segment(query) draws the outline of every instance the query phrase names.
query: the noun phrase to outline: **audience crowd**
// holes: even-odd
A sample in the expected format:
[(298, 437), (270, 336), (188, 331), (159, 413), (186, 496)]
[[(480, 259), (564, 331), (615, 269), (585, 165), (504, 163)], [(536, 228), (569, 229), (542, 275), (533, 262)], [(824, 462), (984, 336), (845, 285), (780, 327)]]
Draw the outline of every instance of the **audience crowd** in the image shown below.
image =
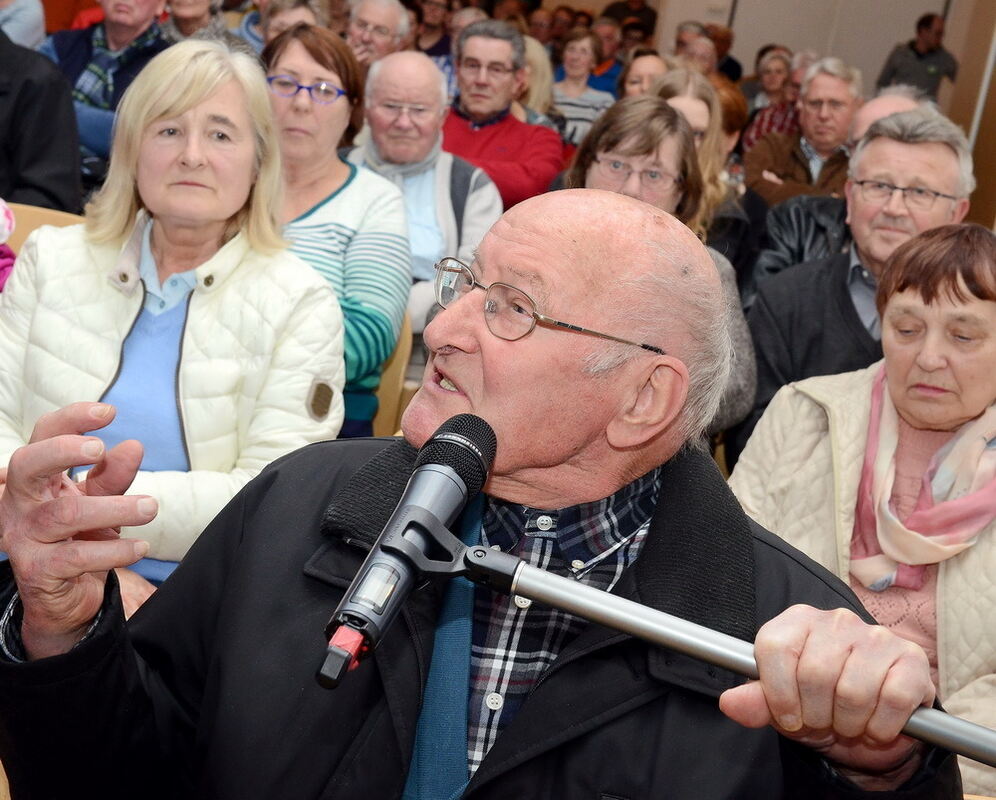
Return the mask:
[[(216, 0), (101, 0), (87, 23), (46, 33), (38, 0), (0, 0), (0, 201), (82, 214), (81, 226), (39, 229), (15, 252), (0, 242), (0, 496), (8, 461), (50, 411), (81, 401), (110, 402), (118, 415), (93, 420), (94, 433), (137, 465), (136, 490), (156, 496), (161, 513), (145, 534), (152, 548), (134, 571), (117, 571), (127, 615), (141, 606), (240, 487), (293, 448), (323, 439), (372, 435), (381, 371), (409, 320), (419, 364), (423, 332), (440, 307), (437, 271), (444, 258), (469, 281), (485, 235), (511, 207), (552, 191), (599, 189), (630, 196), (676, 218), (707, 247), (732, 333), (733, 365), (700, 439), (733, 474), (732, 487), (749, 515), (839, 575), (878, 621), (926, 650), (939, 698), (966, 716), (995, 724), (996, 644), (965, 648), (981, 631), (964, 621), (966, 597), (996, 603), (984, 559), (996, 534), (996, 389), (996, 273), (992, 233), (963, 223), (976, 182), (966, 135), (934, 104), (940, 82), (957, 76), (957, 61), (942, 45), (944, 18), (932, 13), (915, 21), (915, 39), (895, 46), (874, 83), (837, 56), (768, 43), (745, 69), (730, 53), (734, 33), (724, 26), (682, 22), (668, 51), (655, 49), (658, 14), (642, 0), (616, 0), (596, 13), (567, 5), (540, 8), (524, 0), (260, 0), (234, 9)], [(996, 796), (996, 770), (964, 763), (965, 789)], [(536, 325), (545, 300), (540, 291), (528, 298)], [(508, 263), (502, 270), (529, 284), (531, 276)], [(18, 216), (0, 203), (7, 233)], [(964, 503), (945, 479), (964, 483)]]

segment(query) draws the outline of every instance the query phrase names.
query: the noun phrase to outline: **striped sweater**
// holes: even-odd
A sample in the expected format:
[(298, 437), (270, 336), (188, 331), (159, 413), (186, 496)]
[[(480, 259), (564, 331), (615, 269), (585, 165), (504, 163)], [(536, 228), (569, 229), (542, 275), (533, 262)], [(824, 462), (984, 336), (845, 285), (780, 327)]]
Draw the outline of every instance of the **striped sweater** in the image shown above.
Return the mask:
[(395, 185), (368, 170), (351, 166), (351, 173), (345, 184), (330, 196), (285, 226), (284, 235), (292, 244), (291, 251), (313, 267), (330, 283), (341, 305), (345, 323), (346, 386), (344, 392), (346, 419), (370, 420), (376, 412), (376, 400), (373, 393), (379, 384), (381, 365), (393, 350), (398, 338), (411, 284), (410, 253), (402, 194)]

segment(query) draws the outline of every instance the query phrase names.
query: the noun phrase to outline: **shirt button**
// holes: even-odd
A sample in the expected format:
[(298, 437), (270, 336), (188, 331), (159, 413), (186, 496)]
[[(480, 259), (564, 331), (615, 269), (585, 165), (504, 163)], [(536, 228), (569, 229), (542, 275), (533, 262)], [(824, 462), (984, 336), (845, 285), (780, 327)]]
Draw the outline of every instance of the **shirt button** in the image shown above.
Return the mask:
[(209, 275), (205, 277), (204, 281), (204, 285), (208, 287), (209, 287), (213, 284), (214, 280), (213, 275)]
[(164, 300), (161, 300), (159, 303), (159, 307), (162, 308), (164, 308), (166, 304)]
[(504, 701), (502, 696), (497, 693), (489, 693), (485, 699), (485, 703), (488, 708), (493, 711), (497, 711), (502, 708)]
[(516, 606), (522, 609), (526, 609), (531, 605), (532, 601), (528, 598), (522, 596), (516, 595), (514, 598), (514, 602)]
[(576, 559), (571, 562), (571, 568), (576, 571), (581, 569), (585, 566), (585, 562), (579, 559)]
[(548, 515), (541, 515), (536, 519), (536, 524), (539, 529), (543, 531), (548, 531), (553, 527), (554, 523), (553, 519)]
[(125, 273), (123, 272), (119, 274), (119, 280), (123, 283), (127, 283), (129, 279), (129, 276)]

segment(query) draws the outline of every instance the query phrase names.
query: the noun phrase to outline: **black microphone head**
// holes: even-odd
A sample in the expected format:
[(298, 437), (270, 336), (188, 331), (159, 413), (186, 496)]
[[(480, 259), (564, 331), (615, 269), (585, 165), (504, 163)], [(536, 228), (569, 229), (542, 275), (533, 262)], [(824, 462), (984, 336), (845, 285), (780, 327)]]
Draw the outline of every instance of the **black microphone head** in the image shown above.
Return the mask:
[(415, 463), (415, 470), (426, 464), (443, 464), (453, 469), (466, 485), (469, 496), (474, 496), (481, 490), (494, 460), (497, 444), (495, 433), (489, 424), (481, 418), (471, 414), (460, 414), (445, 421), (421, 448)]

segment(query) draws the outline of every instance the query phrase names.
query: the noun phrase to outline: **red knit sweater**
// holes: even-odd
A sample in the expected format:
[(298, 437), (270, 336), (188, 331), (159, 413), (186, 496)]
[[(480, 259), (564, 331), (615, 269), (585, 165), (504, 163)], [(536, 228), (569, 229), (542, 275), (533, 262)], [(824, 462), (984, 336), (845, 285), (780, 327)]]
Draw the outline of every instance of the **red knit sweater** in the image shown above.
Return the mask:
[(525, 199), (545, 192), (562, 167), (562, 148), (560, 137), (551, 129), (521, 122), (509, 114), (500, 120), (475, 129), (470, 120), (450, 110), (443, 127), (443, 149), (483, 169), (497, 185), (505, 210)]

